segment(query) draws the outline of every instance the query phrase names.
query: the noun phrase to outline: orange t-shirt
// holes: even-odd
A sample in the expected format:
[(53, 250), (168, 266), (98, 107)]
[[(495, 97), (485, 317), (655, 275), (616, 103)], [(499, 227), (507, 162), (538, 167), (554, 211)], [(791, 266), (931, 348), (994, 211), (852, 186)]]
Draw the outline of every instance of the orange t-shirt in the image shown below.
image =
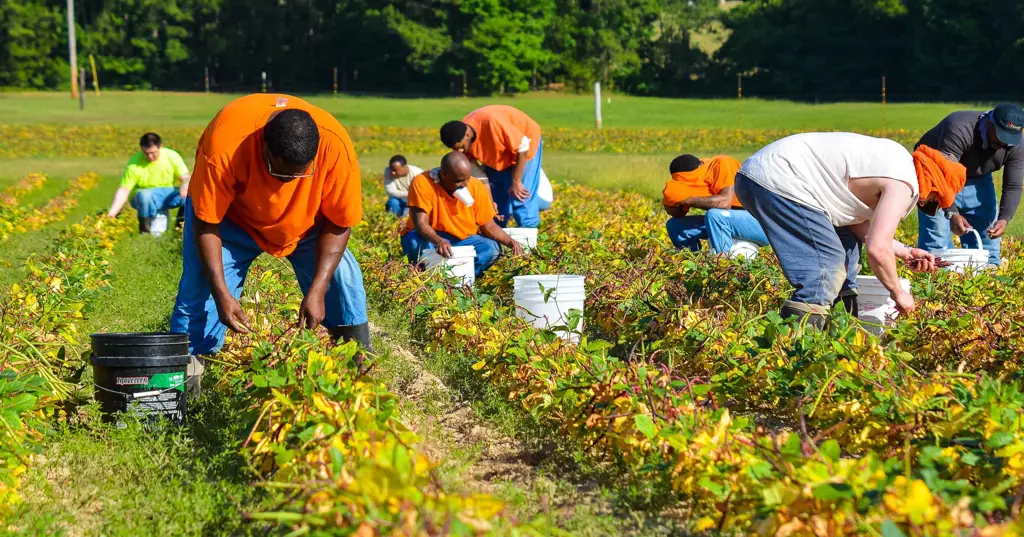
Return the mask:
[[(420, 208), (427, 213), (431, 228), (437, 232), (445, 232), (455, 236), (461, 240), (478, 233), (479, 227), (492, 220), (496, 214), (488, 187), (476, 178), (470, 178), (466, 186), (474, 200), (473, 207), (468, 207), (461, 201), (446, 192), (439, 182), (438, 176), (439, 170), (435, 169), (423, 173), (414, 178), (409, 189), (408, 206)], [(404, 235), (414, 228), (411, 215), (400, 235)]]
[(541, 130), (539, 124), (523, 112), (513, 107), (504, 105), (489, 105), (478, 109), (465, 116), (462, 121), (476, 130), (477, 138), (467, 152), (467, 155), (496, 170), (500, 171), (513, 167), (517, 163), (518, 153), (524, 137), (529, 138), (529, 149), (527, 153), (527, 161), (536, 155), (541, 137)]
[[(301, 239), (323, 217), (340, 226), (353, 228), (362, 218), (360, 170), (352, 143), (346, 131), (331, 114), (296, 97), (277, 94), (255, 94), (237, 99), (223, 108), (206, 128), (199, 142), (189, 190), (196, 216), (204, 222), (219, 223), (226, 217), (246, 230), (266, 253), (281, 257), (291, 254)], [(273, 113), (287, 109), (299, 109), (309, 112), (319, 128), (320, 138), (313, 176), (284, 183), (269, 174), (262, 148), (264, 127)]]
[[(734, 184), (736, 175), (741, 165), (739, 161), (727, 155), (719, 155), (712, 158), (703, 160), (701, 166), (692, 171), (674, 173), (663, 190), (663, 206), (675, 206), (690, 197), (704, 197), (718, 194), (725, 188)], [(732, 204), (735, 209), (743, 207), (735, 196)]]

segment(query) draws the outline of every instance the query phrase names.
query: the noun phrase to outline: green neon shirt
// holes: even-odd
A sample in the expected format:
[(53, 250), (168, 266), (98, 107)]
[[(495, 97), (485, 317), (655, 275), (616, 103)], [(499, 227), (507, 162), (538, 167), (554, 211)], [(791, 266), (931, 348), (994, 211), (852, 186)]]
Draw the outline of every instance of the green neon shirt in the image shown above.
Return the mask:
[(124, 174), (121, 181), (121, 186), (130, 189), (142, 189), (160, 187), (171, 187), (175, 185), (175, 179), (184, 175), (188, 174), (188, 169), (179, 153), (169, 148), (161, 148), (159, 158), (154, 162), (150, 162), (144, 153), (140, 151), (133, 155), (129, 160)]

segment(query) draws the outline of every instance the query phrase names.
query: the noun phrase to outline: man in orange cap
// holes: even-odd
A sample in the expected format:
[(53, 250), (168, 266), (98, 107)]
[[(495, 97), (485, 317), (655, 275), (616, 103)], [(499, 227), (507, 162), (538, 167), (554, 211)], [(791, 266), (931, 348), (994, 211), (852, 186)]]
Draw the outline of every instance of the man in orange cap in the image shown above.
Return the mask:
[(402, 233), (401, 244), (410, 262), (416, 263), (424, 249), (434, 249), (443, 257), (452, 257), (452, 246), (472, 246), (475, 250), (475, 273), (477, 278), (499, 258), (502, 245), (508, 248), (516, 255), (524, 254), (521, 245), (510, 237), (494, 221), (495, 212), (487, 188), (477, 179), (471, 176), (471, 165), (469, 159), (461, 152), (454, 151), (444, 156), (440, 167), (421, 174), (413, 179), (409, 192), (410, 216)]
[(308, 329), (324, 324), (336, 339), (356, 340), (369, 349), (370, 337), (362, 275), (358, 264), (347, 247), (352, 228), (362, 219), (360, 171), (352, 143), (346, 131), (332, 115), (298, 98), (286, 95), (256, 94), (234, 100), (222, 109), (207, 127), (199, 142), (186, 208), (183, 248), (183, 270), (171, 322), (171, 332), (189, 334), (191, 354), (211, 354), (221, 347), (226, 329), (246, 333), (250, 324), (237, 300), (252, 262), (263, 252), (289, 259), (304, 295), (299, 314), (300, 324)]
[(898, 257), (914, 271), (935, 271), (935, 257), (921, 249), (907, 247), (894, 239), (900, 221), (917, 206), (931, 212), (952, 204), (966, 177), (964, 167), (933, 151), (919, 150), (912, 155), (897, 142), (850, 133), (805, 133), (786, 137), (765, 147), (745, 161), (735, 179), (736, 192), (744, 207), (761, 223), (786, 277), (795, 290), (780, 312), (783, 317), (808, 317), (813, 324), (823, 326), (831, 307), (841, 302), (855, 316), (858, 312), (856, 277), (859, 271), (861, 242), (866, 245), (868, 266), (887, 290), (901, 313), (915, 309), (914, 298), (901, 287), (895, 265)]
[[(665, 224), (670, 238), (676, 248), (700, 249), (700, 240), (708, 240), (713, 251), (717, 253), (729, 253), (735, 239), (750, 241), (764, 247), (768, 241), (759, 223), (742, 206), (734, 194), (734, 180), (741, 163), (726, 154), (702, 160), (692, 155), (684, 154), (674, 159), (670, 165), (671, 178), (663, 189), (663, 206), (671, 217)], [(691, 208), (703, 209), (707, 214), (693, 216), (687, 215)]]
[(541, 202), (538, 195), (543, 152), (543, 143), (539, 124), (523, 112), (513, 107), (502, 105), (489, 105), (472, 112), (459, 121), (450, 121), (440, 128), (440, 137), (443, 144), (452, 149), (465, 152), (467, 156), (482, 163), (488, 179), (493, 199), (503, 228), (513, 217), (519, 227), (539, 227)]

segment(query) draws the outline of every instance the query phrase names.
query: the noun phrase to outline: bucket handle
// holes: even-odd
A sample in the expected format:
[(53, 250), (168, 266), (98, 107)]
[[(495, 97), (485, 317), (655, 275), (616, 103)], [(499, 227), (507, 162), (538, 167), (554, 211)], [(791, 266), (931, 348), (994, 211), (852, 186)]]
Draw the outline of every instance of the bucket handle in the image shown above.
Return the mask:
[[(982, 248), (982, 240), (980, 234), (976, 229), (973, 228), (968, 230), (968, 233), (972, 233), (976, 236), (977, 240), (977, 244), (979, 249)], [(963, 247), (962, 241), (961, 243), (961, 247)]]

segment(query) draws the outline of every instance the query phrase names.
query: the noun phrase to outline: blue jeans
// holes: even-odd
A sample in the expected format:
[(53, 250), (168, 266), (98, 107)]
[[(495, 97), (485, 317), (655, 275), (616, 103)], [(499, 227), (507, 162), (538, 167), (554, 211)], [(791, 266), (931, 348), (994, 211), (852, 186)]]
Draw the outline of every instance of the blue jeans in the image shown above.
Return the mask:
[(745, 210), (739, 209), (709, 209), (706, 215), (678, 217), (670, 218), (665, 224), (670, 238), (677, 249), (687, 248), (693, 250), (700, 250), (700, 240), (708, 240), (713, 251), (717, 253), (728, 253), (732, 247), (734, 239), (751, 241), (761, 246), (768, 245), (768, 240), (758, 221)]
[(742, 204), (760, 223), (778, 259), (785, 277), (795, 289), (787, 305), (809, 313), (827, 314), (837, 298), (856, 294), (856, 279), (860, 266), (860, 244), (855, 235), (846, 227), (834, 227), (823, 213), (782, 197), (762, 187), (742, 174), (738, 174), (735, 181), (736, 194)]
[[(1000, 261), (1001, 238), (991, 239), (985, 231), (994, 224), (998, 216), (998, 205), (996, 191), (992, 175), (987, 175), (968, 179), (962, 191), (956, 196), (956, 204), (960, 213), (977, 232), (981, 237), (981, 247), (989, 252), (989, 263), (999, 265)], [(954, 247), (949, 221), (945, 217), (942, 210), (936, 212), (936, 216), (929, 216), (919, 209), (918, 213), (919, 223), (919, 236), (918, 247), (931, 252), (936, 250)], [(973, 233), (969, 233), (961, 236), (961, 243), (964, 248), (980, 248)]]
[(130, 205), (137, 211), (140, 218), (152, 218), (162, 211), (180, 207), (184, 205), (184, 199), (179, 194), (179, 188), (175, 187), (156, 187), (137, 190), (130, 200)]
[[(171, 319), (170, 332), (188, 334), (191, 354), (211, 354), (217, 352), (223, 344), (226, 326), (220, 322), (210, 286), (205, 276), (193, 235), (194, 213), (190, 198), (185, 205), (186, 216), (184, 227), (183, 254), (183, 270)], [(365, 293), (361, 270), (350, 250), (346, 249), (340, 262), (331, 279), (325, 299), (326, 314), (323, 325), (329, 328), (364, 324), (368, 322)], [(247, 273), (253, 261), (262, 253), (262, 249), (244, 229), (226, 218), (218, 225), (223, 244), (222, 250), (224, 274), (228, 289), (236, 299), (240, 296)], [(292, 266), (303, 293), (307, 292), (315, 273), (319, 232), (316, 227), (302, 239), (294, 252), (287, 257)]]
[(401, 217), (403, 212), (407, 207), (407, 201), (400, 198), (393, 197), (389, 197), (386, 203), (385, 207), (387, 211), (397, 216)]
[[(476, 252), (475, 265), (475, 276), (480, 277), (485, 270), (494, 264), (500, 256), (501, 251), (500, 246), (496, 241), (479, 235), (472, 235), (461, 240), (450, 234), (443, 232), (436, 232), (453, 246), (473, 246)], [(423, 249), (434, 249), (434, 245), (422, 239), (414, 228), (401, 237), (402, 248), (410, 263), (417, 263)]]
[(527, 162), (522, 178), (523, 185), (530, 193), (528, 200), (522, 201), (509, 194), (513, 175), (514, 167), (499, 171), (488, 167), (484, 167), (490, 186), (492, 198), (496, 205), (498, 214), (505, 218), (497, 223), (503, 227), (508, 225), (510, 216), (514, 218), (518, 226), (533, 228), (539, 227), (541, 202), (537, 194), (540, 181), (540, 173), (542, 165), (543, 145), (543, 140), (539, 140), (537, 154)]

